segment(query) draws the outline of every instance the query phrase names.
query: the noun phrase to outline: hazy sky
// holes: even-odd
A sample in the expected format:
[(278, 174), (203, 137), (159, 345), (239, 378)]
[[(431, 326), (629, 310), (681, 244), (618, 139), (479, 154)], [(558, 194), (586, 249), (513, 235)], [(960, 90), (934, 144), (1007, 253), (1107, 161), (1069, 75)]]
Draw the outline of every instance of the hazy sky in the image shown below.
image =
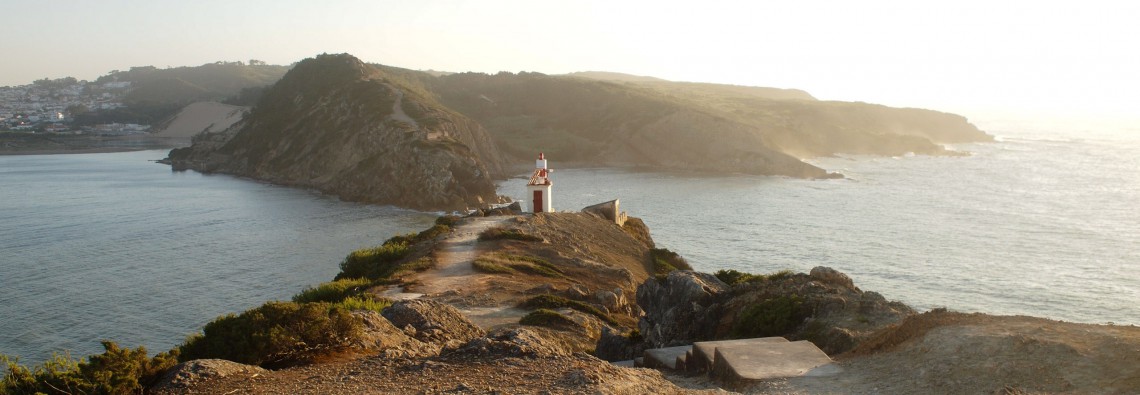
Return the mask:
[(143, 65), (176, 66), (254, 59), (285, 65), (321, 53), (348, 52), (366, 61), (414, 69), (457, 71), (536, 71), (551, 74), (590, 70), (615, 71), (671, 79), (804, 89), (821, 99), (863, 101), (970, 113), (990, 109), (1053, 114), (1137, 116), (1140, 105), (1140, 2), (1120, 0), (1055, 2), (1045, 1), (692, 1), (355, 1), (112, 1), (1, 0), (0, 85), (22, 85), (40, 78), (74, 77), (91, 80), (111, 70)]

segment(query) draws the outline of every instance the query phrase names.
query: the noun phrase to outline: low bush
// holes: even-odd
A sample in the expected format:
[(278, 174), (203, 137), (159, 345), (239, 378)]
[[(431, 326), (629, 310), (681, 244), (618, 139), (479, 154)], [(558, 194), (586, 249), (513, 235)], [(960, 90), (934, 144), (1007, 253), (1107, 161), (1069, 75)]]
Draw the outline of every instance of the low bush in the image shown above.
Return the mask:
[(650, 250), (651, 265), (654, 273), (659, 275), (668, 273), (677, 270), (693, 270), (687, 261), (678, 254), (667, 249), (661, 248), (654, 248)]
[(421, 232), (415, 236), (415, 241), (420, 241), (434, 239), (439, 236), (447, 233), (451, 232), (452, 228), (446, 225), (437, 224)]
[(49, 394), (66, 393), (93, 394), (137, 394), (155, 382), (162, 373), (177, 363), (176, 353), (160, 353), (153, 358), (149, 357), (143, 346), (133, 350), (122, 348), (112, 341), (103, 341), (104, 353), (90, 356), (87, 361), (75, 360), (69, 356), (53, 355), (51, 359), (30, 369), (5, 356), (0, 355), (0, 362), (5, 365), (6, 371), (0, 385), (0, 394)]
[(398, 267), (395, 262), (403, 258), (410, 252), (408, 236), (397, 236), (390, 239), (380, 246), (353, 251), (340, 264), (341, 271), (335, 279), (366, 278), (375, 280), (388, 278), (397, 271)]
[(323, 302), (335, 303), (343, 300), (348, 297), (362, 293), (374, 283), (371, 280), (363, 278), (347, 278), (329, 282), (323, 283), (314, 288), (307, 288), (292, 298), (293, 302), (300, 303)]
[(619, 325), (614, 319), (599, 309), (586, 303), (550, 294), (541, 294), (533, 297), (521, 303), (519, 307), (526, 309), (543, 309), (570, 308), (585, 313), (593, 315), (605, 322), (612, 325)]
[(381, 312), (386, 308), (392, 305), (392, 300), (382, 298), (374, 297), (371, 295), (366, 294), (359, 296), (350, 296), (336, 303), (336, 305), (347, 310), (353, 311), (362, 310), (369, 310), (377, 312)]
[(205, 326), (202, 334), (191, 337), (179, 347), (181, 361), (206, 358), (219, 358), (241, 363), (260, 365), (288, 360), (298, 354), (315, 349), (342, 346), (360, 338), (362, 332), (361, 323), (344, 307), (324, 302), (299, 304), (292, 302), (269, 302), (257, 308), (246, 311), (239, 315), (230, 314), (216, 319)]
[(462, 217), (455, 215), (442, 215), (444, 216), (437, 217), (435, 221), (435, 225), (441, 225), (454, 228), (462, 219)]
[(473, 269), (484, 273), (499, 274), (519, 273), (538, 275), (548, 277), (557, 278), (561, 278), (565, 277), (563, 272), (555, 265), (539, 257), (495, 253), (482, 255), (472, 262)]
[(739, 284), (781, 280), (795, 274), (790, 270), (783, 270), (765, 275), (752, 274), (729, 269), (723, 269), (713, 273), (716, 277), (730, 286)]
[(519, 324), (531, 326), (556, 327), (575, 326), (579, 325), (571, 319), (555, 311), (547, 309), (539, 309), (528, 314), (520, 319)]
[(516, 229), (510, 229), (502, 227), (492, 227), (480, 233), (479, 238), (480, 241), (487, 241), (504, 239), (526, 241), (535, 241), (540, 242), (545, 240), (538, 236), (525, 233)]
[(483, 258), (477, 258), (472, 263), (473, 268), (477, 271), (490, 274), (509, 274), (515, 271), (494, 261)]
[(808, 315), (801, 299), (796, 295), (771, 298), (744, 308), (739, 312), (733, 324), (733, 336), (740, 338), (778, 336), (786, 334), (792, 331), (803, 322)]

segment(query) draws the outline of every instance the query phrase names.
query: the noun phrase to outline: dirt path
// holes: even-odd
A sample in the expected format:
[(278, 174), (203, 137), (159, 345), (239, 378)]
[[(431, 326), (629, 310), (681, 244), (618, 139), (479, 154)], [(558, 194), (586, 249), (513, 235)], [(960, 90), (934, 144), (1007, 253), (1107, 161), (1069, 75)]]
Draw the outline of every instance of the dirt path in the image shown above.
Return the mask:
[(395, 120), (407, 123), (418, 129), (419, 127), (418, 123), (412, 118), (406, 114), (402, 108), (402, 103), (404, 95), (403, 91), (395, 88), (397, 98), (393, 105), (393, 114), (390, 116)]
[(479, 254), (476, 244), (479, 234), (487, 229), (500, 225), (512, 217), (492, 217), (472, 218), (456, 228), (435, 252), (435, 256), (437, 264), (435, 269), (423, 273), (417, 278), (422, 285), (416, 287), (416, 291), (429, 296), (441, 294), (450, 291), (455, 291), (466, 295), (472, 286), (476, 286), (481, 282), (476, 280), (483, 275), (474, 270), (471, 264)]

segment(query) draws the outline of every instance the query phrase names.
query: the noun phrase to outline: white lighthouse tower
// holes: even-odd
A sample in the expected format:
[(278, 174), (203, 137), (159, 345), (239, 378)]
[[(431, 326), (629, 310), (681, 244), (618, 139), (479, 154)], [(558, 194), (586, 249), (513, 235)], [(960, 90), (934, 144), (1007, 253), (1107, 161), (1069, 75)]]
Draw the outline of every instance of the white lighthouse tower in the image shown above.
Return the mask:
[(528, 192), (526, 197), (529, 211), (536, 213), (552, 211), (551, 197), (552, 183), (548, 175), (550, 171), (547, 167), (547, 163), (542, 152), (536, 162), (536, 168), (527, 185)]

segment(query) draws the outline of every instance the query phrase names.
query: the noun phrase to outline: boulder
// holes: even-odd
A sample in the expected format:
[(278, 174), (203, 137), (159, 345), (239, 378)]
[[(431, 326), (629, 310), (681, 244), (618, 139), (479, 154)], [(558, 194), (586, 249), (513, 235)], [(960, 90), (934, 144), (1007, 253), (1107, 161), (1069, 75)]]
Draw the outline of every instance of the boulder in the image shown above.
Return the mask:
[(551, 333), (549, 329), (523, 326), (516, 328), (499, 330), (486, 336), (475, 339), (469, 342), (455, 352), (459, 354), (470, 355), (502, 357), (521, 357), (542, 358), (571, 355), (574, 351), (558, 339), (560, 335)]
[(378, 351), (386, 357), (413, 357), (434, 355), (438, 354), (440, 346), (418, 340), (396, 326), (375, 311), (354, 311), (352, 314), (360, 319), (363, 325), (363, 334), (354, 346), (363, 350), (369, 350)]
[(719, 320), (723, 303), (729, 295), (729, 286), (711, 274), (679, 270), (671, 272), (662, 280), (651, 278), (638, 287), (636, 297), (638, 303), (645, 313), (639, 324), (639, 328), (650, 348), (675, 346), (712, 338)]
[(829, 267), (817, 266), (810, 270), (809, 276), (813, 279), (820, 282), (853, 290), (858, 290), (856, 289), (851, 278), (845, 274)]
[(452, 306), (431, 300), (421, 299), (398, 301), (383, 311), (382, 315), (390, 321), (396, 328), (400, 328), (419, 341), (440, 345), (446, 348), (455, 348), (474, 339), (486, 335), (484, 331), (465, 317), (459, 310)]
[(152, 390), (168, 390), (189, 388), (207, 382), (233, 375), (239, 375), (250, 376), (267, 373), (268, 371), (258, 366), (248, 365), (221, 359), (199, 359), (181, 363), (171, 368), (152, 386)]

